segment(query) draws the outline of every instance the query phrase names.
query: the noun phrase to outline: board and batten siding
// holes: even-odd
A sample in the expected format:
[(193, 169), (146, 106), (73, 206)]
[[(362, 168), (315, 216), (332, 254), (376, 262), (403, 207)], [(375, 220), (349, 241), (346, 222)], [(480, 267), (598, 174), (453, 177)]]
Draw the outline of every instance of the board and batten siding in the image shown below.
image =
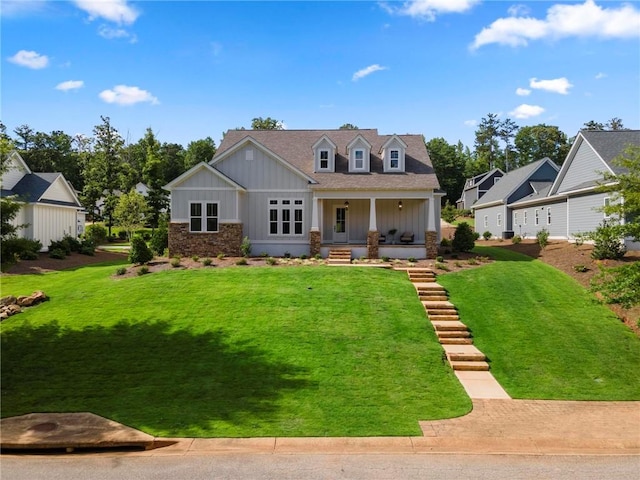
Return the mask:
[(609, 171), (607, 167), (588, 144), (586, 142), (582, 142), (561, 181), (557, 189), (559, 193), (569, 191), (575, 187), (586, 183), (602, 179), (602, 172)]
[(219, 162), (214, 164), (215, 168), (248, 190), (265, 190), (282, 191), (303, 190), (308, 191), (308, 180), (286, 166), (280, 161), (273, 158), (254, 146), (249, 145), (241, 149)]
[[(241, 216), (243, 223), (243, 235), (248, 236), (255, 245), (259, 245), (262, 243), (276, 242), (280, 244), (287, 242), (308, 244), (309, 232), (311, 225), (311, 211), (312, 207), (311, 200), (312, 196), (311, 192), (306, 192), (294, 191), (288, 192), (284, 191), (278, 192), (256, 192), (250, 191), (243, 195), (242, 203)], [(273, 235), (269, 234), (269, 220), (270, 200), (292, 200), (291, 209), (295, 208), (293, 200), (302, 200), (303, 218), (302, 235)]]
[(605, 219), (603, 211), (597, 211), (604, 206), (604, 199), (610, 195), (606, 193), (596, 193), (587, 195), (575, 196), (569, 197), (567, 203), (568, 215), (569, 219), (568, 232), (569, 237), (573, 238), (575, 233), (583, 233), (595, 230), (601, 223)]
[(193, 202), (219, 202), (219, 221), (222, 222), (232, 220), (236, 220), (236, 215), (237, 189), (222, 178), (208, 171), (201, 170), (199, 173), (188, 178), (172, 189), (171, 196), (171, 203), (172, 221), (177, 222), (187, 222), (189, 219), (189, 205)]
[(26, 209), (31, 209), (32, 229), (32, 238), (38, 240), (42, 243), (42, 251), (47, 249), (52, 240), (60, 240), (67, 235), (75, 237), (77, 230), (77, 209), (72, 207), (49, 206), (47, 205), (37, 204), (27, 206)]

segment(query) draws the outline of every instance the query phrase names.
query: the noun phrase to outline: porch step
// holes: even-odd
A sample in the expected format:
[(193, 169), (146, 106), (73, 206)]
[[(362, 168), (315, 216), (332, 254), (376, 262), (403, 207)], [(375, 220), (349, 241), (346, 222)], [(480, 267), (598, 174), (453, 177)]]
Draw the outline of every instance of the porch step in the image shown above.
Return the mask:
[(489, 363), (482, 361), (451, 361), (450, 363), (453, 369), (459, 371), (489, 371)]
[(328, 263), (336, 265), (337, 264), (351, 264), (351, 249), (331, 249), (329, 253), (328, 259)]

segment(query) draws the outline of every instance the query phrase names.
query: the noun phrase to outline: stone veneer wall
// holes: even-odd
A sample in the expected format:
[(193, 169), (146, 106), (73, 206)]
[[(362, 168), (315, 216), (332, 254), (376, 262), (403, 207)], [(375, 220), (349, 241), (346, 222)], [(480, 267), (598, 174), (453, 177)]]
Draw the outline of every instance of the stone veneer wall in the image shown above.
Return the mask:
[(221, 253), (230, 256), (240, 256), (241, 252), (240, 248), (242, 241), (242, 233), (243, 225), (240, 223), (219, 223), (219, 232), (213, 233), (193, 233), (189, 232), (189, 223), (169, 223), (169, 256), (190, 256), (197, 255), (201, 257), (209, 257), (216, 256)]
[(379, 237), (380, 235), (378, 231), (368, 231), (367, 238), (367, 257), (370, 259), (375, 259), (379, 258)]
[(437, 231), (425, 231), (425, 239), (426, 257), (429, 259), (435, 259), (438, 254), (437, 235)]
[(309, 234), (310, 248), (310, 256), (313, 257), (321, 253), (321, 232), (318, 230), (311, 230)]

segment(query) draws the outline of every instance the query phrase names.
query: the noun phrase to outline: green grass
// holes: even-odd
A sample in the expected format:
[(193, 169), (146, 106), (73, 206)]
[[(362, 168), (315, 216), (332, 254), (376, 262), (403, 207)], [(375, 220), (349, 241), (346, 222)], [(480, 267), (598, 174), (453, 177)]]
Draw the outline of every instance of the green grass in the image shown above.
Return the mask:
[(452, 224), (452, 225), (457, 226), (461, 223), (467, 223), (470, 227), (474, 228), (475, 224), (475, 218), (473, 217), (459, 217), (455, 219), (455, 220)]
[(327, 267), (201, 269), (185, 271), (172, 270), (134, 278), (112, 279), (116, 267), (110, 264), (42, 275), (1, 277), (3, 295), (29, 293), (37, 289), (44, 290), (52, 299), (0, 324), (2, 345), (2, 417), (40, 411), (90, 411), (159, 436), (218, 436), (222, 437), (420, 435), (418, 421), (464, 415), (472, 406), (450, 368), (443, 362), (441, 349), (413, 289), (403, 272), (373, 269), (334, 269)]
[(640, 383), (637, 378), (640, 367), (640, 339), (626, 327), (609, 309), (602, 305), (571, 277), (537, 260), (499, 248), (477, 247), (473, 250), (480, 255), (489, 255), (499, 261), (479, 268), (440, 276), (438, 281), (449, 291), (451, 301), (458, 307), (461, 319), (472, 331), (475, 345), (490, 358), (492, 374), (513, 398), (584, 400), (640, 400)]

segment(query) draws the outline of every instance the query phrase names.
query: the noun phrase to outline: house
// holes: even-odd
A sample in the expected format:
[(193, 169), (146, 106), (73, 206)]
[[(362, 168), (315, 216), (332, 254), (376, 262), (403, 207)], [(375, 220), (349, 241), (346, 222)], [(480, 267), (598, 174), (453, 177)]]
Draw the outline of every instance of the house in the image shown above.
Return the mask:
[(496, 168), (490, 171), (480, 174), (466, 180), (461, 197), (456, 201), (456, 205), (459, 210), (467, 210), (471, 209), (475, 202), (479, 200), (486, 192), (504, 176), (504, 172), (498, 168)]
[(171, 217), (169, 229), (169, 249), (171, 255), (188, 255), (211, 256), (220, 253), (238, 256), (243, 237), (249, 237), (253, 252), (271, 255), (327, 255), (333, 247), (348, 248), (354, 257), (435, 258), (440, 237), (440, 199), (443, 195), (429, 157), (422, 135), (380, 135), (376, 129), (352, 130), (231, 130), (226, 133), (211, 162), (198, 164), (165, 186), (171, 193)]
[(505, 238), (511, 238), (515, 234), (523, 236), (530, 234), (535, 235), (537, 231), (542, 229), (540, 218), (530, 218), (525, 215), (524, 217), (513, 214), (513, 204), (525, 198), (534, 199), (545, 197), (557, 175), (559, 167), (547, 157), (507, 173), (473, 205), (476, 232), (490, 232), (492, 237)]
[[(640, 130), (593, 131), (584, 129), (578, 133), (561, 168), (555, 167), (556, 175), (547, 167), (542, 179), (536, 165), (540, 166), (541, 161), (525, 166), (506, 175), (474, 206), (477, 231), (490, 231), (493, 236), (518, 234), (524, 237), (535, 237), (536, 233), (544, 228), (552, 239), (575, 240), (577, 234), (594, 231), (607, 218), (602, 208), (610, 202), (612, 194), (600, 191), (604, 172), (615, 175), (624, 171), (612, 162), (630, 145), (640, 146)], [(640, 250), (640, 243), (625, 239), (626, 247), (631, 250)], [(521, 186), (508, 197), (507, 192), (516, 182)]]
[(13, 151), (7, 159), (7, 169), (1, 177), (1, 197), (14, 197), (24, 203), (17, 216), (14, 220), (15, 225), (27, 224), (27, 226), (19, 230), (18, 235), (24, 238), (41, 241), (42, 250), (46, 251), (51, 241), (62, 239), (66, 235), (76, 237), (84, 232), (85, 218), (85, 213), (73, 188), (61, 173), (43, 173), (31, 171), (18, 152)]

